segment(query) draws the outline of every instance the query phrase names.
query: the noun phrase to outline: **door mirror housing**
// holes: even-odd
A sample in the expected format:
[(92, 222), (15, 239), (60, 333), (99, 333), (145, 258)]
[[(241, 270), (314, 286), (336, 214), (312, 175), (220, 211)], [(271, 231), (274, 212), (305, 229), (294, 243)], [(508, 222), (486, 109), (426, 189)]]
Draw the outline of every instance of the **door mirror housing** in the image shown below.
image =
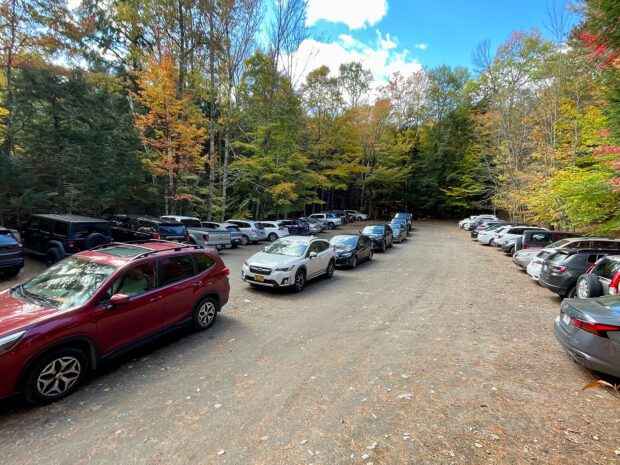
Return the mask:
[(315, 251), (309, 253), (309, 257), (310, 259), (314, 258), (318, 256), (317, 252), (313, 252)]
[(111, 296), (109, 300), (109, 305), (114, 306), (121, 305), (129, 303), (129, 296), (125, 294), (116, 294), (112, 296)]

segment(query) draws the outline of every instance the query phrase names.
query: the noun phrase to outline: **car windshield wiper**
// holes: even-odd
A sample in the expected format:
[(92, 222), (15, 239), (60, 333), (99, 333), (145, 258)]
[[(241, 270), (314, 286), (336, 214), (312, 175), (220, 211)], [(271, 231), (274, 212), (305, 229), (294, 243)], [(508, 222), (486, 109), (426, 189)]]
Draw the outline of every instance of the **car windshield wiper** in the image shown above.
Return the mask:
[(58, 302), (56, 300), (48, 298), (42, 297), (27, 290), (22, 286), (20, 286), (20, 290), (22, 294), (23, 295), (30, 298), (32, 300), (36, 300), (47, 303), (55, 307), (58, 306)]

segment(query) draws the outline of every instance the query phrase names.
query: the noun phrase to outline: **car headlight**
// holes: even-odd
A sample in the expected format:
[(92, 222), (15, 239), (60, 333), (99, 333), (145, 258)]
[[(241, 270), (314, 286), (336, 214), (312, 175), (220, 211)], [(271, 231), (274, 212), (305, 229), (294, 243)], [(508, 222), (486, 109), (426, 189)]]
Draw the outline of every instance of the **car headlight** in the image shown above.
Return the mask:
[(346, 258), (352, 256), (353, 252), (349, 251), (351, 252), (346, 252), (341, 254), (341, 257), (345, 257)]
[(292, 270), (294, 267), (294, 265), (287, 267), (276, 268), (275, 271), (285, 272), (292, 271)]
[(3, 354), (13, 349), (20, 341), (25, 335), (27, 331), (22, 331), (17, 333), (16, 333), (0, 338), (0, 354)]

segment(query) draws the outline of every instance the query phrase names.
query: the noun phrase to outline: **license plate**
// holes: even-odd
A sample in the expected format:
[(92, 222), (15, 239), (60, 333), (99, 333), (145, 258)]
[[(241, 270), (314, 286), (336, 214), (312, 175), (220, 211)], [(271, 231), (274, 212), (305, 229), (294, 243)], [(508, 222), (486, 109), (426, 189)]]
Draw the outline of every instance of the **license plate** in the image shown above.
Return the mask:
[(256, 281), (259, 282), (264, 282), (264, 276), (260, 275), (256, 275), (255, 278)]
[(571, 318), (566, 314), (563, 314), (562, 319), (565, 325), (569, 325), (570, 323)]

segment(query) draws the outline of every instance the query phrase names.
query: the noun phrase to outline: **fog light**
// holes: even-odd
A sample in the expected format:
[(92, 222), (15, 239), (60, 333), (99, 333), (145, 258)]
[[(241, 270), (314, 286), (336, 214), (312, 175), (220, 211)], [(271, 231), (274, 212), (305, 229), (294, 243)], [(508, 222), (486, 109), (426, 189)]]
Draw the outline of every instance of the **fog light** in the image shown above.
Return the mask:
[(288, 278), (284, 278), (282, 282), (282, 285), (284, 285), (288, 284), (288, 280), (290, 280)]

